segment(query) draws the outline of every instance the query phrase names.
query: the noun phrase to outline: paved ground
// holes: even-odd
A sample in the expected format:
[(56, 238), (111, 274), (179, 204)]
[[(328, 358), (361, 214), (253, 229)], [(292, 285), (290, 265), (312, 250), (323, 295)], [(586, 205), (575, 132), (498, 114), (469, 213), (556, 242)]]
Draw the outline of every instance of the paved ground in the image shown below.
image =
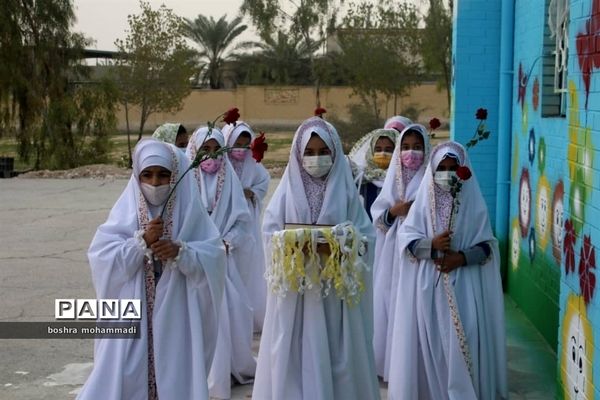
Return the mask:
[[(97, 226), (104, 221), (111, 207), (126, 184), (126, 180), (99, 180), (85, 179), (63, 180), (41, 179), (0, 179), (0, 321), (54, 321), (54, 298), (94, 298), (94, 293), (85, 253)], [(6, 339), (0, 341), (0, 399), (73, 399), (92, 367), (93, 340), (78, 340)], [(506, 303), (509, 364), (509, 382), (512, 399), (550, 399), (554, 397), (555, 355), (509, 299)], [(234, 388), (234, 399), (250, 399), (251, 385)], [(386, 398), (385, 390), (382, 386), (382, 399)]]

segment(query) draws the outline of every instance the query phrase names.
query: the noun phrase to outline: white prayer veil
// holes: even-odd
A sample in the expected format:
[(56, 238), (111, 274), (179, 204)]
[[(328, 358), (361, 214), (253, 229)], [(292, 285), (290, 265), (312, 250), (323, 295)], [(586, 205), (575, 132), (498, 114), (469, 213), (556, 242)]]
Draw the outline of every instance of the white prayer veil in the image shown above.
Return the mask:
[[(249, 255), (246, 268), (242, 268), (240, 274), (247, 287), (254, 311), (254, 323), (255, 331), (261, 331), (265, 313), (266, 301), (266, 282), (264, 278), (265, 266), (264, 252), (260, 220), (263, 201), (267, 193), (270, 180), (269, 174), (265, 167), (254, 159), (250, 150), (248, 150), (244, 159), (240, 161), (230, 158), (231, 162), (243, 188), (251, 190), (254, 194), (253, 199), (247, 199), (247, 203), (251, 216), (250, 222), (253, 236), (256, 244)], [(255, 134), (250, 125), (242, 121), (237, 121), (236, 125), (228, 124), (223, 128), (223, 132), (227, 146), (233, 147), (240, 134), (247, 131), (250, 135), (250, 144), (255, 138)]]
[[(398, 280), (397, 259), (396, 234), (405, 217), (397, 217), (389, 228), (382, 222), (385, 212), (399, 201), (410, 201), (414, 199), (428, 164), (430, 149), (430, 143), (427, 129), (421, 124), (409, 124), (403, 130), (396, 141), (396, 145), (381, 192), (372, 205), (371, 212), (377, 235), (373, 275), (374, 295), (374, 347), (377, 372), (386, 382), (389, 378), (389, 369), (394, 321), (394, 310), (396, 291)], [(402, 141), (407, 132), (418, 132), (423, 139), (424, 149), (424, 162), (415, 172), (404, 167), (401, 161)]]
[[(186, 174), (168, 203), (164, 218), (165, 236), (186, 244), (178, 260), (167, 264), (156, 287), (153, 316), (153, 344), (158, 394), (163, 398), (207, 398), (207, 384), (201, 377), (207, 375), (215, 350), (217, 315), (223, 291), (225, 254), (218, 232), (203, 208), (197, 206), (199, 201), (197, 188), (191, 174)], [(111, 398), (146, 398), (148, 391), (148, 338), (145, 285), (145, 253), (139, 242), (144, 224), (151, 218), (148, 205), (140, 190), (139, 174), (145, 167), (155, 165), (163, 166), (171, 171), (171, 187), (190, 165), (174, 146), (155, 140), (150, 139), (139, 141), (134, 153), (134, 171), (125, 189), (113, 207), (106, 222), (99, 227), (89, 248), (88, 255), (97, 298), (140, 299), (142, 303), (141, 335), (139, 339), (96, 339), (95, 344), (95, 363), (93, 371), (78, 397), (82, 399)], [(155, 209), (155, 216), (161, 210), (160, 206)], [(181, 362), (187, 366), (183, 371), (180, 367)]]
[[(318, 289), (310, 289), (301, 294), (292, 291), (282, 297), (269, 291), (267, 299), (267, 312), (262, 335), (253, 397), (263, 400), (272, 399), (329, 399), (333, 398), (356, 399), (379, 398), (379, 392), (374, 366), (372, 347), (372, 279), (370, 271), (364, 271), (365, 290), (359, 304), (351, 307), (331, 293), (324, 298)], [(351, 221), (360, 233), (368, 238), (368, 252), (362, 257), (371, 266), (374, 232), (373, 227), (362, 205), (337, 132), (331, 124), (316, 116), (304, 121), (296, 131), (288, 164), (280, 183), (265, 211), (263, 226), (267, 274), (271, 267), (271, 238), (274, 232), (282, 230), (285, 223), (320, 224), (331, 225)], [(333, 162), (330, 172), (324, 179), (314, 179), (301, 167), (304, 150), (313, 133), (317, 134), (331, 150)]]
[(453, 226), (452, 249), (463, 250), (485, 241), (491, 247), (491, 254), (483, 264), (464, 266), (442, 276), (437, 287), (438, 270), (431, 259), (416, 260), (406, 247), (414, 240), (432, 238), (448, 228), (440, 221), (443, 211), (436, 204), (442, 193), (435, 186), (433, 175), (440, 161), (448, 154), (455, 154), (460, 165), (471, 167), (466, 151), (457, 142), (447, 142), (436, 147), (431, 154), (430, 161), (412, 207), (397, 236), (398, 262), (394, 267), (400, 271), (398, 282), (393, 332), (393, 340), (389, 374), (389, 394), (392, 399), (420, 398), (443, 399), (507, 399), (506, 356), (503, 298), (499, 267), (500, 261), (497, 243), (491, 229), (487, 208), (474, 173), (470, 180), (464, 181), (459, 196), (460, 203)]

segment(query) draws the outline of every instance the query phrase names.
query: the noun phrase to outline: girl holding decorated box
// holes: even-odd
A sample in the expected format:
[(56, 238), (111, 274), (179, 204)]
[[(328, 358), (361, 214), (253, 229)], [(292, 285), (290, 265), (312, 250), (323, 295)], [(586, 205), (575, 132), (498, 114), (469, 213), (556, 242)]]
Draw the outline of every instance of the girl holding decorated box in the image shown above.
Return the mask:
[(371, 268), (374, 248), (374, 229), (360, 201), (347, 159), (343, 153), (340, 139), (334, 127), (320, 117), (313, 117), (303, 122), (295, 133), (288, 165), (278, 187), (265, 211), (263, 226), (268, 284), (267, 307), (260, 347), (253, 398), (264, 400), (273, 399), (300, 400), (351, 399), (379, 399), (379, 390), (374, 364), (372, 341), (373, 333)]

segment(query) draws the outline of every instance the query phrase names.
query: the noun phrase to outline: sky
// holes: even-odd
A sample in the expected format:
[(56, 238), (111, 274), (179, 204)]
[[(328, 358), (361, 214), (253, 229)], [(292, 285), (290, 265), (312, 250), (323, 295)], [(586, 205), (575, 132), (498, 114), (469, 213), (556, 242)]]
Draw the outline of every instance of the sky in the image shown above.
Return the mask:
[[(90, 48), (102, 50), (116, 50), (114, 43), (117, 38), (125, 38), (125, 31), (128, 27), (127, 18), (128, 14), (139, 14), (139, 0), (74, 0), (74, 5), (77, 21), (74, 26), (74, 31), (80, 32), (96, 41)], [(177, 15), (191, 19), (200, 14), (211, 16), (217, 19), (226, 14), (228, 21), (238, 15), (242, 0), (148, 0), (154, 10), (162, 4), (173, 10)], [(254, 40), (254, 33), (250, 32), (244, 40)], [(247, 30), (252, 30), (251, 25)]]
[[(96, 41), (90, 48), (102, 50), (116, 50), (114, 43), (117, 38), (125, 38), (125, 31), (128, 27), (127, 18), (128, 14), (139, 14), (139, 0), (74, 0), (74, 5), (77, 21), (73, 29)], [(154, 10), (164, 4), (178, 15), (186, 18), (193, 19), (200, 14), (211, 16), (217, 19), (224, 15), (230, 20), (238, 15), (242, 0), (148, 0)], [(249, 28), (242, 36), (241, 40), (258, 40), (257, 34), (250, 23)], [(416, 4), (423, 4), (426, 0), (409, 0)], [(368, 0), (374, 2), (377, 0)]]

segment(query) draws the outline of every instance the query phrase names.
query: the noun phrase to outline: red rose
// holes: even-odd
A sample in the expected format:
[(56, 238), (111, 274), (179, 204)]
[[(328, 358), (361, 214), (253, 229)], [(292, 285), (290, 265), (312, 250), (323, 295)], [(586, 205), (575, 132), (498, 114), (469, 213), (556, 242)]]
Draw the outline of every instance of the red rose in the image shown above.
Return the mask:
[(457, 168), (456, 173), (457, 177), (464, 181), (468, 180), (472, 175), (472, 174), (469, 168), (465, 166), (461, 166)]
[(323, 107), (319, 107), (315, 109), (314, 114), (316, 116), (323, 118), (323, 114), (325, 114), (327, 112), (326, 109), (322, 108)]
[(237, 108), (232, 108), (223, 114), (223, 121), (227, 124), (231, 124), (235, 125), (236, 121), (240, 118), (239, 109)]
[(260, 135), (255, 138), (251, 144), (250, 148), (252, 152), (252, 156), (257, 162), (261, 162), (264, 156), (264, 152), (268, 150), (268, 145), (265, 141), (265, 136), (264, 132), (260, 132)]
[(430, 129), (433, 130), (434, 130), (440, 127), (441, 125), (440, 120), (436, 118), (432, 118), (429, 122)]
[(476, 113), (476, 119), (481, 120), (486, 120), (487, 118), (487, 110), (483, 108), (479, 108)]

